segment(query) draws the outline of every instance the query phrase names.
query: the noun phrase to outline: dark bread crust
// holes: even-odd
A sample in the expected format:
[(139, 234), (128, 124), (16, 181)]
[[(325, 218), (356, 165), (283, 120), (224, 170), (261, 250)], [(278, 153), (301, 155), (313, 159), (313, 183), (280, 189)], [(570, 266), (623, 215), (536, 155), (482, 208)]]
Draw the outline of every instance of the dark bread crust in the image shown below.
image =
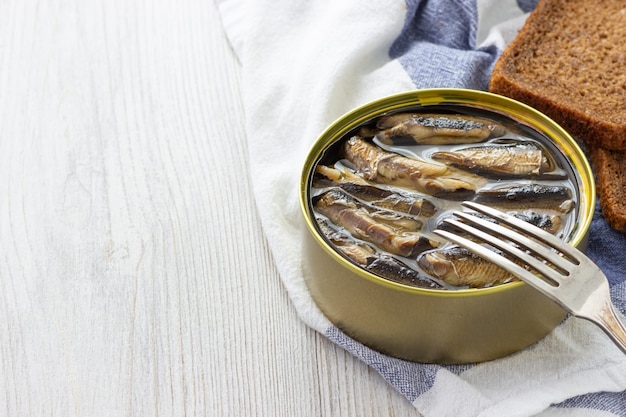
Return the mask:
[(597, 191), (600, 198), (600, 205), (603, 216), (613, 228), (626, 233), (626, 151), (614, 151), (599, 147), (591, 148), (591, 157), (596, 173)]
[(503, 53), (495, 65), (489, 87), (490, 91), (521, 101), (548, 115), (574, 136), (592, 145), (617, 150), (626, 150), (626, 2), (619, 0), (541, 0), (514, 40)]

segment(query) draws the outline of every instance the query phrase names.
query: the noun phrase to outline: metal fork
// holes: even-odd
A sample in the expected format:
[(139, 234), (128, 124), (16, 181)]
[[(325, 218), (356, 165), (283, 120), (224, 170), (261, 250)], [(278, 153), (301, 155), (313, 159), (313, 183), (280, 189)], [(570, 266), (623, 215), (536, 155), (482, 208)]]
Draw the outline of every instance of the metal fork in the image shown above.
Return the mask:
[(495, 209), (471, 202), (464, 202), (463, 205), (497, 221), (496, 223), (465, 212), (455, 211), (454, 216), (461, 220), (445, 219), (444, 222), (455, 227), (474, 239), (486, 243), (508, 255), (508, 258), (485, 246), (446, 230), (436, 229), (435, 233), (496, 264), (541, 292), (574, 316), (588, 320), (599, 326), (625, 354), (626, 352), (626, 329), (617, 316), (611, 301), (608, 281), (600, 269), (582, 252), (551, 234), (535, 226)]

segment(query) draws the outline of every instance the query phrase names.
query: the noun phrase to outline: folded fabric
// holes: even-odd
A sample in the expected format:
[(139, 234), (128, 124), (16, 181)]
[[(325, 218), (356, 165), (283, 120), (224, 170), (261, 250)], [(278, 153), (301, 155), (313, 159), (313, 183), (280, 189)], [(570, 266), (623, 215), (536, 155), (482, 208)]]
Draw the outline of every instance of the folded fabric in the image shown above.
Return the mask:
[[(425, 416), (561, 416), (625, 415), (626, 358), (593, 324), (574, 318), (568, 319), (544, 339), (519, 353), (486, 363), (457, 366), (443, 366), (408, 362), (380, 354), (351, 339), (334, 326), (317, 308), (306, 287), (302, 267), (302, 242), (305, 231), (298, 204), (299, 171), (313, 142), (329, 124), (351, 109), (386, 95), (419, 88), (438, 87), (459, 87), (485, 90), (494, 64), (502, 50), (513, 37), (536, 1), (488, 0), (384, 0), (368, 3), (352, 0), (311, 2), (294, 0), (264, 1), (218, 0), (225, 29), (241, 63), (247, 139), (253, 188), (263, 227), (285, 286), (303, 321), (375, 369)], [(621, 253), (626, 245), (626, 238), (608, 227), (598, 208), (591, 227), (588, 253), (609, 276), (614, 301), (623, 314), (626, 310), (626, 259)]]

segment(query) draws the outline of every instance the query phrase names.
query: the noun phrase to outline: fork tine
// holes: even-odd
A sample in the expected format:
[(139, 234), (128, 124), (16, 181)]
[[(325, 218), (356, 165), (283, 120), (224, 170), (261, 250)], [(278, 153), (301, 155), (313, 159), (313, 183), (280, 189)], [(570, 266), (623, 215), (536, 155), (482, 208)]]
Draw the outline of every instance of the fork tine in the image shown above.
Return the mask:
[[(464, 223), (451, 219), (447, 219), (443, 221), (453, 226), (499, 249), (526, 264), (554, 283), (560, 283), (564, 275), (549, 267), (548, 265), (529, 254), (510, 244), (492, 236), (479, 229)], [(501, 256), (496, 253), (489, 250), (490, 255), (487, 259), (493, 262), (494, 256)]]
[[(463, 219), (467, 222), (478, 226), (483, 230), (488, 230), (493, 233), (501, 236), (529, 250), (539, 257), (543, 258), (555, 266), (569, 275), (569, 269), (574, 265), (567, 259), (560, 256), (556, 252), (547, 250), (537, 251), (538, 244), (527, 237), (512, 230), (469, 214), (460, 212), (454, 212), (455, 216)], [(495, 245), (496, 242), (492, 236), (486, 235), (481, 238), (491, 244), (496, 246), (505, 251), (510, 245), (506, 244), (506, 248), (499, 245)], [(524, 260), (528, 263), (526, 256)], [(519, 254), (524, 253), (519, 251)], [(578, 264), (579, 262), (574, 263)]]
[(438, 229), (433, 232), (461, 246), (506, 270), (515, 276), (522, 278), (522, 280), (541, 291), (551, 298), (554, 291), (555, 287), (518, 265), (506, 258), (481, 245), (470, 240), (452, 233), (445, 230)]
[(579, 262), (579, 259), (584, 258), (584, 254), (572, 246), (568, 245), (564, 245), (562, 240), (555, 236), (531, 224), (495, 209), (475, 202), (465, 201), (462, 205), (483, 214), (496, 219), (508, 225), (524, 232), (543, 242), (549, 246), (555, 248), (568, 257)]
[[(454, 212), (460, 220), (444, 219), (444, 222), (482, 241), (478, 243), (447, 230), (437, 229), (435, 233), (504, 269), (539, 291), (573, 315), (591, 321), (600, 327), (625, 354), (626, 352), (626, 329), (614, 312), (610, 294), (609, 283), (602, 271), (584, 254), (569, 244), (535, 227), (503, 213), (475, 203), (462, 203), (468, 207), (498, 220), (512, 228), (505, 227), (466, 213)], [(562, 276), (548, 264), (559, 268), (557, 263), (565, 259), (560, 257), (560, 261), (546, 263), (538, 259), (551, 259), (557, 251), (561, 252), (571, 263), (560, 271), (571, 275), (568, 279), (560, 280)], [(514, 259), (523, 261), (545, 277), (540, 277), (509, 259), (495, 252), (484, 243), (500, 249)], [(555, 286), (550, 284), (551, 278), (559, 285)], [(530, 239), (535, 238), (547, 246)], [(524, 232), (521, 236), (514, 229)], [(492, 236), (490, 232), (497, 234)]]

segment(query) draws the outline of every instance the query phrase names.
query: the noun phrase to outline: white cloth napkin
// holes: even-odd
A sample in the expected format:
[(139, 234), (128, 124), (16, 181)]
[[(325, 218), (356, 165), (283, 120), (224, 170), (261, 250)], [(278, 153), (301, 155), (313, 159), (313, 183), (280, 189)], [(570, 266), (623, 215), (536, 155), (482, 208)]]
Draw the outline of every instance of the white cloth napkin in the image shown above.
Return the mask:
[[(287, 0), (272, 1), (218, 0), (224, 26), (242, 67), (243, 96), (252, 180), (256, 201), (266, 235), (285, 286), (303, 321), (375, 369), (425, 416), (589, 416), (626, 415), (626, 357), (594, 326), (580, 319), (568, 319), (542, 341), (514, 355), (486, 363), (458, 366), (443, 366), (412, 363), (382, 355), (347, 337), (318, 310), (306, 287), (302, 269), (303, 222), (298, 204), (298, 187), (301, 167), (313, 142), (330, 123), (353, 108), (389, 94), (425, 87), (457, 87), (486, 89), (492, 67), (503, 48), (515, 35), (535, 1), (493, 0), (380, 0), (375, 2), (322, 0), (315, 1)], [(614, 299), (623, 313), (626, 306), (626, 284), (614, 275), (611, 283)], [(593, 227), (612, 234), (598, 212)], [(590, 250), (600, 254), (604, 240), (594, 241), (593, 233)], [(616, 236), (622, 248), (626, 245), (624, 237)]]

